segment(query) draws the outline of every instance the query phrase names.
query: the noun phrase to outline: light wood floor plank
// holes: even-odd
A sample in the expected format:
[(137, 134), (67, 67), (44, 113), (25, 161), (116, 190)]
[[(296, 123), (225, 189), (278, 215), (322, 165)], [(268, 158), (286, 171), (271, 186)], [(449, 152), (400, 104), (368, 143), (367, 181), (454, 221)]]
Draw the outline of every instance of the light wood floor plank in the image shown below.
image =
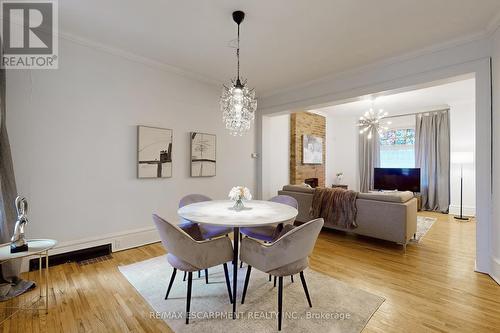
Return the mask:
[[(385, 301), (367, 325), (365, 332), (500, 332), (500, 287), (488, 276), (474, 272), (475, 250), (475, 222), (457, 222), (447, 215), (432, 213), (421, 213), (439, 219), (419, 244), (409, 245), (406, 254), (399, 245), (378, 240), (330, 231), (322, 231), (310, 260), (311, 268), (361, 289), (385, 297)], [(53, 284), (51, 289), (49, 313), (30, 311), (22, 312), (2, 325), (1, 332), (171, 332), (167, 325), (159, 319), (150, 318), (151, 308), (120, 273), (118, 267), (151, 258), (165, 253), (160, 243), (114, 253), (111, 260), (80, 266), (74, 262), (50, 268)], [(24, 301), (39, 291), (37, 289), (9, 303), (11, 305)], [(38, 276), (32, 271), (24, 277), (36, 280)]]

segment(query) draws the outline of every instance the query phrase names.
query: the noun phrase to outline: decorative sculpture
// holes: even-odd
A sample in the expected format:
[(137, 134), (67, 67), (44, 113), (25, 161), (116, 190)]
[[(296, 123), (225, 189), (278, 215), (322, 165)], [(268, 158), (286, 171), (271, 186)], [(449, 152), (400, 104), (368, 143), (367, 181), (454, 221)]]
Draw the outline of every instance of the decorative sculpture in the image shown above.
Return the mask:
[(26, 251), (28, 251), (28, 244), (25, 238), (25, 226), (28, 222), (27, 214), (28, 210), (28, 206), (27, 199), (21, 196), (17, 196), (15, 200), (15, 204), (18, 216), (15, 226), (14, 233), (11, 239), (10, 253), (16, 253)]

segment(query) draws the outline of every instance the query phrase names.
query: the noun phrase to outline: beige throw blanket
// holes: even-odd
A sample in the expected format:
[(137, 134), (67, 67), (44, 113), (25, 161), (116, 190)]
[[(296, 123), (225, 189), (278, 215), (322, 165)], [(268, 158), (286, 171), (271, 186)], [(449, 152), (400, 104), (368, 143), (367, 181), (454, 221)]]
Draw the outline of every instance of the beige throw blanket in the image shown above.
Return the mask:
[(311, 218), (323, 218), (325, 221), (325, 225), (331, 225), (342, 228), (349, 229), (357, 228), (356, 217), (357, 213), (356, 200), (358, 192), (337, 188), (316, 188), (314, 192), (310, 214)]

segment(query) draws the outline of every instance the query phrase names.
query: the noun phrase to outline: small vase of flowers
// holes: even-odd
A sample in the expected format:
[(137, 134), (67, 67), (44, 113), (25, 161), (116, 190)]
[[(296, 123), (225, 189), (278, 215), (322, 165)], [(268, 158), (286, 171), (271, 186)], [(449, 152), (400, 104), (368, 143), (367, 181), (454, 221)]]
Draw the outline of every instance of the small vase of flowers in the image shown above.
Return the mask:
[(240, 210), (244, 209), (244, 205), (243, 200), (251, 200), (252, 196), (249, 189), (247, 187), (241, 186), (235, 186), (230, 191), (228, 196), (231, 200), (235, 202), (232, 208), (239, 211)]

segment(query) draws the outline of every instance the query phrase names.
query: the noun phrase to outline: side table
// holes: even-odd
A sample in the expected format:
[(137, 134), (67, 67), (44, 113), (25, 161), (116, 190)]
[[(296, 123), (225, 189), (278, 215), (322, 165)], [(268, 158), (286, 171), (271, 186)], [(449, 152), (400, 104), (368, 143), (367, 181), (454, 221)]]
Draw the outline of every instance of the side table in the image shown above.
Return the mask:
[(417, 211), (422, 211), (422, 195), (419, 193), (415, 193), (415, 197), (417, 198)]
[[(55, 247), (57, 241), (49, 239), (33, 239), (27, 240), (28, 246), (28, 251), (14, 253), (10, 253), (10, 243), (0, 246), (0, 264), (16, 259), (19, 259), (32, 256), (38, 256), (39, 262), (39, 281), (36, 282), (39, 289), (39, 295), (36, 297), (29, 300), (27, 305), (22, 305), (14, 308), (17, 310), (12, 313), (0, 323), (0, 325), (7, 320), (23, 309), (35, 310), (45, 309), (45, 312), (48, 313), (48, 295), (50, 279), (49, 272), (49, 250)], [(42, 288), (41, 281), (42, 283), (42, 259), (45, 258), (45, 288)], [(36, 308), (32, 306), (42, 299), (45, 300), (43, 309), (38, 304)], [(43, 289), (45, 289), (45, 294), (43, 294)]]
[(348, 190), (348, 185), (336, 184), (332, 184), (332, 186), (330, 187), (335, 188), (342, 188), (346, 190)]

